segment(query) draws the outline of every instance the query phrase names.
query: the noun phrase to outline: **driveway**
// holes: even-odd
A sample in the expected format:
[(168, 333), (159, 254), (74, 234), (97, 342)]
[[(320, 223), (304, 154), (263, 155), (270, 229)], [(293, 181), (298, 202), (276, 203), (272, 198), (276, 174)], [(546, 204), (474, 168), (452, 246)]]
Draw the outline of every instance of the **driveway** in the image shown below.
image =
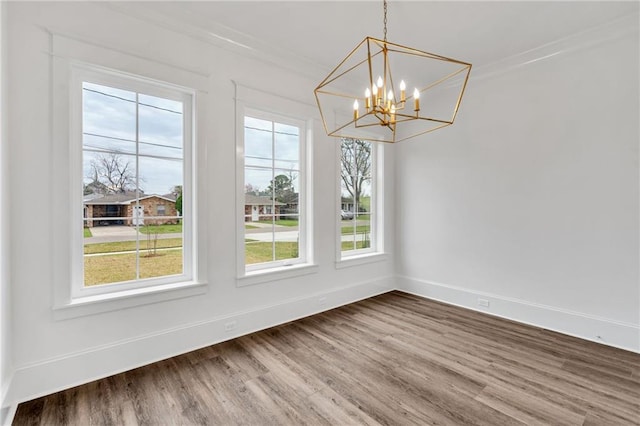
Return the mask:
[(111, 237), (135, 237), (137, 234), (137, 230), (133, 227), (129, 226), (113, 225), (106, 226), (95, 226), (90, 229), (92, 234), (94, 238)]

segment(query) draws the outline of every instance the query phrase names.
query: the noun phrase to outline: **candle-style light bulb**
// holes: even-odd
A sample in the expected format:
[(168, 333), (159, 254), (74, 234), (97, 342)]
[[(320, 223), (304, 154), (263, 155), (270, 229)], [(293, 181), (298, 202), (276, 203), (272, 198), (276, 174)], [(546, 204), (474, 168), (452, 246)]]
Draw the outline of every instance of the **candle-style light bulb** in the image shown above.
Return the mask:
[(416, 111), (416, 112), (420, 110), (420, 93), (416, 87), (414, 90), (413, 96), (414, 98), (414, 111)]
[(353, 106), (354, 110), (353, 117), (354, 115), (354, 120), (356, 120), (358, 119), (359, 109), (359, 104), (357, 98), (354, 102)]
[(373, 104), (375, 106), (377, 105), (378, 95), (378, 89), (376, 84), (374, 84), (372, 88), (372, 92)]
[(384, 87), (383, 86), (383, 81), (381, 76), (379, 76), (377, 80), (377, 86), (380, 88)]
[(367, 111), (369, 111), (371, 107), (371, 91), (368, 87), (365, 91), (365, 106)]
[(406, 85), (404, 81), (405, 80), (401, 80), (400, 85), (401, 97), (400, 101), (403, 102), (405, 102), (406, 98)]
[(387, 96), (387, 108), (390, 109), (391, 105), (393, 102), (393, 91), (391, 90), (389, 90)]
[(382, 90), (383, 84), (382, 79), (383, 78), (379, 77), (378, 78), (376, 85), (374, 85), (373, 89), (376, 96), (376, 103), (375, 101), (376, 106), (380, 106), (382, 100), (383, 94), (383, 88)]

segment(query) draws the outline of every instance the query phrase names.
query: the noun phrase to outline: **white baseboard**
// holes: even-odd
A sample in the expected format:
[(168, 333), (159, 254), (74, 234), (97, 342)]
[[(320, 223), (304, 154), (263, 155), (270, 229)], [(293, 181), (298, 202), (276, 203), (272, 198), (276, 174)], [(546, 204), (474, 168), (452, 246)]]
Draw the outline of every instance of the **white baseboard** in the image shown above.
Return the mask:
[[(396, 277), (397, 289), (408, 293), (519, 322), (599, 343), (635, 352), (640, 354), (640, 326), (635, 324), (627, 323), (558, 308), (471, 290), (459, 287), (402, 276)], [(478, 298), (489, 301), (489, 307), (478, 306)]]
[[(640, 353), (640, 327), (635, 325), (481, 292), (475, 292), (468, 289), (406, 277), (399, 276), (384, 278), (329, 291), (287, 300), (277, 304), (184, 326), (107, 345), (17, 368), (8, 386), (0, 413), (0, 425), (11, 424), (16, 408), (19, 403), (165, 359), (194, 350), (301, 318), (397, 289), (408, 293), (531, 325), (634, 352)], [(477, 307), (478, 298), (487, 299), (491, 305), (486, 308)], [(225, 332), (225, 324), (236, 321), (236, 328), (231, 332)]]
[[(392, 276), (376, 280), (293, 299), (285, 300), (277, 304), (176, 328), (83, 351), (25, 366), (16, 369), (6, 398), (7, 406), (15, 406), (19, 403), (106, 377), (214, 344), (278, 325), (387, 292), (395, 289), (395, 280)], [(225, 324), (236, 321), (236, 328), (230, 332), (225, 331)]]

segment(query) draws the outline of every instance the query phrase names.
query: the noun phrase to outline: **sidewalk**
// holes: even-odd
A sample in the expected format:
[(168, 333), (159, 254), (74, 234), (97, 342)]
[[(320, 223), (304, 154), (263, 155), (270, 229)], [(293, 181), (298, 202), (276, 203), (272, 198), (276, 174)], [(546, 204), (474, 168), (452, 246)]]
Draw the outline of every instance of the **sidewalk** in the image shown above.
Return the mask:
[[(105, 243), (109, 242), (130, 241), (134, 241), (138, 238), (142, 241), (147, 240), (147, 234), (139, 233), (138, 232), (135, 227), (115, 225), (111, 225), (107, 226), (98, 226), (90, 228), (93, 237), (84, 238), (84, 244)], [(170, 233), (166, 234), (158, 234), (158, 239), (179, 238), (183, 237), (181, 233)]]

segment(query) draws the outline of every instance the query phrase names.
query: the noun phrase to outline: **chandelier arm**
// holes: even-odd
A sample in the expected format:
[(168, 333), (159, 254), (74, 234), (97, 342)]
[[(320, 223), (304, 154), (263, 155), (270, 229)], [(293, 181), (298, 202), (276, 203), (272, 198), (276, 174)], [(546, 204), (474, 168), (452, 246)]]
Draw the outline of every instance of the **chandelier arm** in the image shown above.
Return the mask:
[(463, 84), (462, 89), (459, 96), (454, 109), (454, 113), (451, 120), (453, 122), (457, 116), (458, 110), (468, 82), (471, 69), (471, 65), (469, 65), (469, 71), (466, 76), (465, 80)]
[[(324, 86), (338, 79), (349, 72), (356, 68), (362, 64), (369, 61), (367, 57), (365, 59), (359, 62), (345, 71), (337, 75), (332, 78), (331, 79), (327, 78), (320, 84), (316, 90), (323, 86)], [(371, 54), (371, 58), (374, 58), (382, 52), (379, 52), (372, 55)], [(349, 57), (345, 59), (345, 61), (351, 56), (351, 54)], [(331, 75), (329, 76), (332, 77)], [(371, 75), (370, 78), (371, 80)]]
[(457, 75), (467, 70), (467, 67), (464, 67), (459, 70), (455, 71), (432, 83), (424, 88), (424, 89), (420, 90), (420, 92), (424, 92)]
[(326, 84), (327, 82), (338, 69), (359, 49), (361, 45), (367, 41), (367, 37), (355, 47), (329, 74), (318, 86), (318, 88)]

